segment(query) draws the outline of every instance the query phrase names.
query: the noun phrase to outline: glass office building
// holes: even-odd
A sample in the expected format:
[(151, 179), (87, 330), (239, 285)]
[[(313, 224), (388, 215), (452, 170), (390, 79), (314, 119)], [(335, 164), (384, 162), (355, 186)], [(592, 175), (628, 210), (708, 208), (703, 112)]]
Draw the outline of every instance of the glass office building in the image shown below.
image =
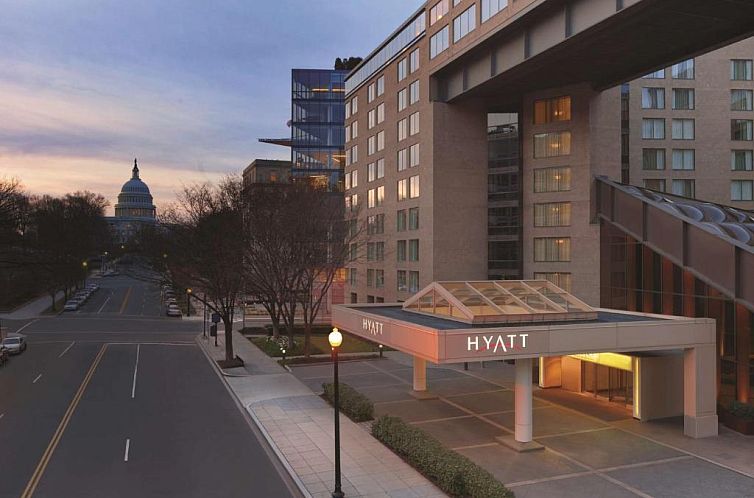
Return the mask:
[(344, 82), (349, 71), (343, 70), (309, 69), (292, 69), (292, 178), (296, 179), (304, 178), (335, 191), (342, 191), (345, 160), (344, 146), (345, 142), (344, 123), (345, 119), (344, 90)]

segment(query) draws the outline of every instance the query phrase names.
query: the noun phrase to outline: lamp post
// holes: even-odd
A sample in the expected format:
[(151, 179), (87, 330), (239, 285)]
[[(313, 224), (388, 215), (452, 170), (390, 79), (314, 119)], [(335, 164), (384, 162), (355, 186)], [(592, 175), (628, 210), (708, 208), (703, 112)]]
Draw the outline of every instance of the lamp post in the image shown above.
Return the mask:
[(88, 263), (87, 261), (83, 261), (82, 264), (82, 266), (84, 274), (84, 278), (83, 280), (84, 286), (86, 286), (88, 273), (87, 275), (88, 267)]
[(334, 380), (333, 384), (334, 390), (334, 413), (335, 449), (335, 488), (332, 494), (332, 498), (343, 498), (344, 494), (341, 489), (340, 441), (339, 408), (338, 360), (338, 349), (342, 343), (343, 337), (336, 327), (332, 331), (328, 337), (328, 341), (331, 346), (334, 369)]
[(190, 298), (192, 293), (192, 289), (191, 288), (187, 288), (186, 290), (187, 298), (187, 317), (190, 316), (191, 312)]

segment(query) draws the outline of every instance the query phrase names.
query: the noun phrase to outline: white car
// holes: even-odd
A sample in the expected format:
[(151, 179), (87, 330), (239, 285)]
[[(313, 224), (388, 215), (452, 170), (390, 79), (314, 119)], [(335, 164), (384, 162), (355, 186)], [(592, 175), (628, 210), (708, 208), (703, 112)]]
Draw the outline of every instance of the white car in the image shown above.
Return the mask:
[(26, 336), (19, 334), (9, 334), (9, 336), (2, 340), (1, 347), (7, 350), (9, 354), (19, 354), (25, 351), (27, 348)]
[(64, 306), (64, 311), (74, 311), (78, 310), (80, 304), (78, 300), (70, 299), (72, 300), (67, 301)]

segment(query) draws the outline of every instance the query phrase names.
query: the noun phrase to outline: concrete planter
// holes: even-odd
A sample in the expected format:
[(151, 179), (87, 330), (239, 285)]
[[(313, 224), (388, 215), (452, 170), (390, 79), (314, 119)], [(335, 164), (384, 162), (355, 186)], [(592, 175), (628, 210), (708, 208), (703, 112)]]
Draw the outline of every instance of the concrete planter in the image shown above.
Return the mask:
[(736, 416), (724, 407), (720, 406), (718, 409), (718, 414), (720, 417), (723, 424), (729, 428), (745, 435), (754, 435), (754, 420), (746, 419)]

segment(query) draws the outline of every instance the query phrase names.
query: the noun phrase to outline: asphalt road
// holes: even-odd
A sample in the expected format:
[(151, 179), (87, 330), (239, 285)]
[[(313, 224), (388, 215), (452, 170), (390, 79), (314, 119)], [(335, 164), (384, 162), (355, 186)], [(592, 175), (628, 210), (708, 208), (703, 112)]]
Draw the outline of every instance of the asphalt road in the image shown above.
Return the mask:
[(228, 392), (225, 385), (194, 340), (202, 323), (162, 316), (158, 287), (125, 277), (100, 279), (101, 288), (80, 311), (31, 321), (3, 322), (5, 328), (27, 334), (29, 349), (0, 368), (0, 497), (102, 498), (117, 497), (279, 497), (296, 496), (287, 475)]

